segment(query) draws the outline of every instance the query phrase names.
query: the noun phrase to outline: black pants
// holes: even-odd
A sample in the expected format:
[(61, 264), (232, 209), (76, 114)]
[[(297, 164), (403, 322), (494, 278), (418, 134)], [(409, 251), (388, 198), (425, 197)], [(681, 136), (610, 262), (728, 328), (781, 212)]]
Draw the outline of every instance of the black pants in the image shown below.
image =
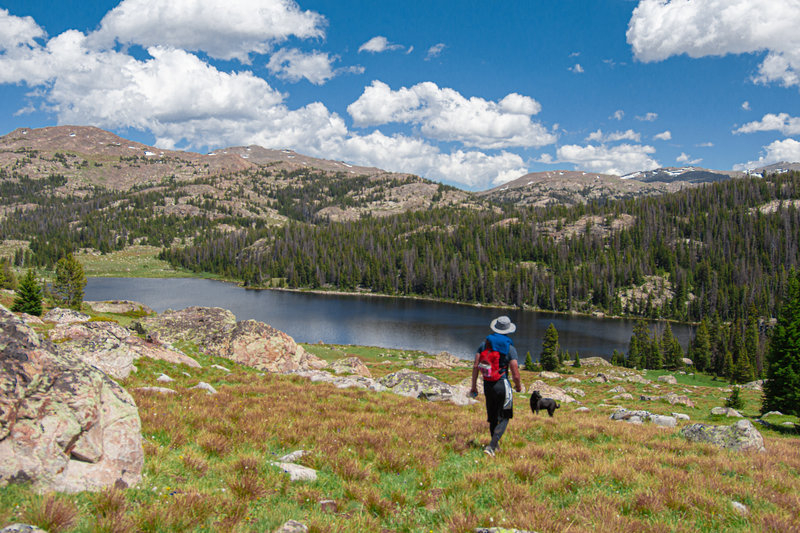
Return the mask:
[(508, 379), (503, 378), (497, 381), (484, 381), (484, 392), (486, 400), (487, 417), (490, 427), (491, 442), (490, 447), (497, 448), (500, 440), (507, 427), (509, 421), (513, 416), (513, 411), (511, 386)]

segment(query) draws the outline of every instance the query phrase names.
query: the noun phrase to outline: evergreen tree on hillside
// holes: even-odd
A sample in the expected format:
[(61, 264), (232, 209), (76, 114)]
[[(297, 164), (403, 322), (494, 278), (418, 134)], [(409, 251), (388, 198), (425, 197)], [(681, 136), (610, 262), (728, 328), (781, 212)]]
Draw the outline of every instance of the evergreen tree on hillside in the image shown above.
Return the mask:
[(559, 366), (559, 354), (560, 350), (558, 340), (558, 334), (556, 329), (552, 323), (548, 327), (545, 334), (543, 342), (542, 351), (540, 355), (540, 363), (543, 370), (550, 371), (556, 370)]
[(36, 278), (33, 269), (29, 269), (19, 284), (16, 297), (11, 308), (13, 312), (22, 312), (37, 316), (42, 315), (42, 289)]
[(627, 361), (629, 367), (634, 368), (645, 368), (649, 342), (649, 331), (645, 320), (638, 320), (634, 326), (629, 346)]
[(57, 261), (55, 272), (56, 272), (56, 278), (52, 285), (52, 293), (54, 298), (59, 304), (76, 310), (80, 310), (84, 295), (84, 289), (87, 282), (83, 267), (80, 262), (77, 261), (71, 253)]
[(696, 369), (700, 371), (706, 370), (710, 366), (711, 350), (711, 346), (708, 325), (708, 320), (704, 318), (699, 325), (690, 349), (690, 356)]
[(683, 367), (683, 358), (684, 354), (679, 342), (673, 333), (670, 325), (668, 322), (662, 336), (661, 344), (664, 356), (664, 366), (669, 369), (674, 370), (679, 369)]
[(16, 277), (11, 267), (11, 263), (6, 259), (2, 259), (0, 262), (0, 288), (15, 290), (16, 286)]
[(581, 361), (579, 355), (579, 354), (576, 350), (575, 355), (573, 368), (579, 368), (582, 366)]
[(800, 416), (800, 273), (795, 273), (790, 281), (785, 299), (778, 316), (778, 323), (773, 334), (766, 360), (767, 368), (762, 407), (762, 413), (774, 410), (778, 410), (785, 414)]

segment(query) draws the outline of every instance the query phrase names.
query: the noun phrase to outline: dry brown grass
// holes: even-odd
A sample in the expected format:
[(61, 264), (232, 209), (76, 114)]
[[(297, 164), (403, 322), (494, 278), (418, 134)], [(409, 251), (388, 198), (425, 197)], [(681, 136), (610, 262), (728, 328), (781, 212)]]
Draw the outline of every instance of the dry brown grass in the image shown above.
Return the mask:
[(78, 515), (78, 510), (75, 504), (65, 496), (53, 493), (49, 493), (44, 495), (32, 495), (29, 504), (23, 512), (22, 517), (26, 523), (37, 526), (42, 529), (49, 532), (56, 533), (69, 530), (76, 522)]

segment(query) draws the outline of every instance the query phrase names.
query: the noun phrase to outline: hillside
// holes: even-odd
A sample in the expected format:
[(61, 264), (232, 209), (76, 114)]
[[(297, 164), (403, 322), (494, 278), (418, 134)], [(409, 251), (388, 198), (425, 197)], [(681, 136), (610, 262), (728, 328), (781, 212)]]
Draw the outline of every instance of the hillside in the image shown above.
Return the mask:
[[(339, 162), (311, 158), (290, 152), (253, 147), (232, 148), (208, 154), (163, 150), (127, 140), (98, 128), (62, 126), (40, 129), (19, 129), (0, 138), (0, 181), (5, 188), (0, 207), (0, 217), (17, 209), (27, 212), (37, 209), (49, 197), (63, 198), (62, 205), (73, 205), (76, 199), (89, 201), (103, 197), (94, 209), (124, 211), (133, 205), (148, 208), (151, 214), (182, 218), (201, 217), (216, 221), (230, 216), (248, 218), (267, 223), (280, 223), (288, 219), (307, 220), (354, 220), (364, 215), (381, 216), (445, 205), (475, 206), (471, 194), (405, 173), (393, 173), (373, 168), (355, 167)], [(74, 205), (66, 211), (81, 211)], [(59, 221), (69, 224), (77, 221), (73, 219)]]
[(658, 194), (678, 189), (667, 185), (649, 184), (634, 180), (624, 180), (617, 176), (577, 171), (558, 170), (545, 172), (529, 173), (517, 179), (479, 194), (479, 196), (503, 203), (509, 203), (519, 206), (544, 206), (552, 204), (571, 205), (597, 200), (605, 201)]

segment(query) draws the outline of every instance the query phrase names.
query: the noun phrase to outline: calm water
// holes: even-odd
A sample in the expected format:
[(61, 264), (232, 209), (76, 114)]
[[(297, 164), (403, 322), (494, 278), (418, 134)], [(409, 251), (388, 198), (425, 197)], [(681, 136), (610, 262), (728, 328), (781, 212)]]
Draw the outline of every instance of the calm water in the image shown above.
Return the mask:
[[(527, 311), (501, 310), (405, 299), (362, 296), (343, 296), (260, 290), (248, 290), (229, 283), (197, 279), (90, 278), (86, 287), (85, 300), (129, 299), (144, 303), (159, 312), (169, 309), (179, 310), (191, 306), (214, 306), (230, 309), (239, 320), (256, 319), (288, 333), (298, 342), (365, 345), (420, 350), (430, 353), (445, 351), (470, 360), (483, 337), (490, 332), (488, 325), (493, 318), (506, 313), (518, 327), (512, 337), (521, 357), (529, 350), (534, 360), (538, 358), (545, 329), (552, 322), (558, 331), (561, 348), (573, 354), (576, 350), (583, 356), (601, 356), (609, 358), (614, 349), (626, 352), (634, 322), (626, 320), (596, 319)], [(673, 331), (686, 349), (691, 334), (691, 327), (673, 325)], [(660, 324), (655, 326), (659, 332), (664, 327)]]

